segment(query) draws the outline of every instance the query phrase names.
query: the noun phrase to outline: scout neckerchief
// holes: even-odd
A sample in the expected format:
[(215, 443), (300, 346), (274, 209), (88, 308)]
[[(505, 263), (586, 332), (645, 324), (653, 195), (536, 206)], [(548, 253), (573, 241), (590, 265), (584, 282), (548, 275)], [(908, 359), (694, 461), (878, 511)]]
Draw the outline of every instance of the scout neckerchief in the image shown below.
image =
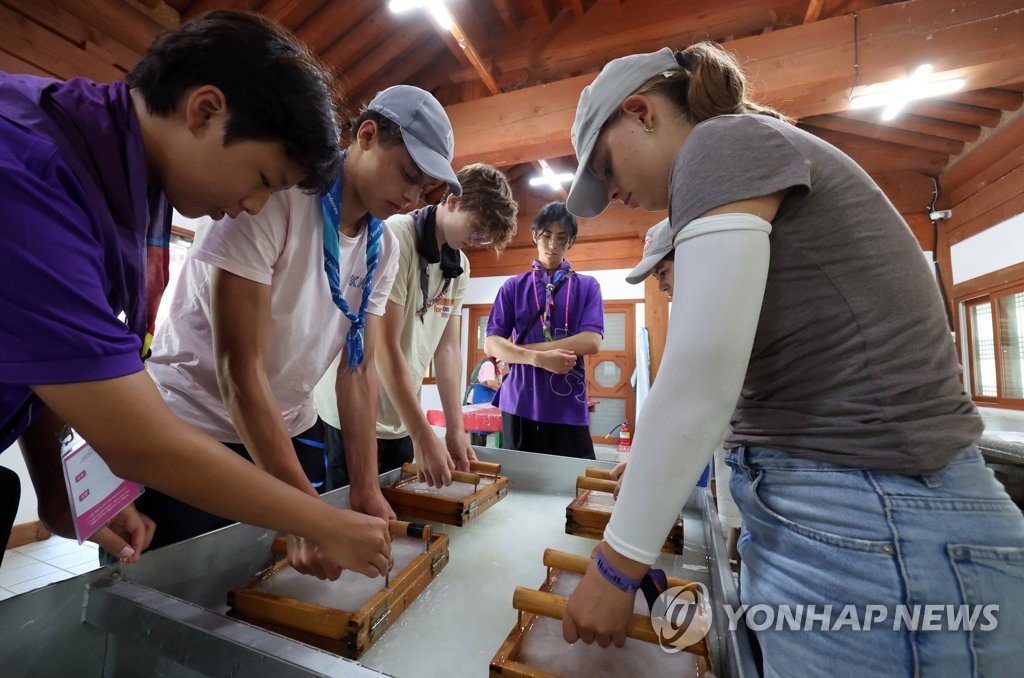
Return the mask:
[[(541, 315), (541, 323), (544, 336), (547, 341), (553, 341), (553, 316), (555, 308), (554, 294), (564, 281), (568, 286), (565, 302), (565, 320), (564, 329), (568, 335), (569, 315), (569, 303), (571, 291), (571, 278), (573, 274), (568, 260), (563, 260), (552, 277), (538, 260), (533, 260), (532, 285), (536, 302)], [(545, 291), (545, 300), (542, 305), (537, 289), (537, 282), (538, 272), (541, 277), (540, 281)]]
[[(416, 311), (417, 317), (424, 323), (426, 312), (448, 294), (452, 280), (462, 274), (460, 253), (444, 243), (439, 249), (437, 244), (436, 229), (436, 204), (412, 212), (416, 234), (416, 247), (419, 258), (419, 277), (422, 299), (421, 307)], [(428, 265), (439, 263), (444, 280), (437, 294), (431, 297), (428, 290), (429, 275), (427, 271)]]
[(350, 327), (346, 337), (346, 345), (348, 352), (348, 367), (353, 370), (359, 367), (364, 355), (364, 333), (366, 314), (373, 287), (373, 278), (378, 264), (380, 252), (380, 241), (383, 231), (383, 223), (378, 219), (367, 213), (366, 272), (358, 315), (352, 313), (341, 290), (339, 264), (340, 241), (339, 237), (341, 200), (343, 180), (343, 171), (321, 200), (324, 226), (323, 232), (324, 268), (327, 275), (333, 301), (350, 322)]

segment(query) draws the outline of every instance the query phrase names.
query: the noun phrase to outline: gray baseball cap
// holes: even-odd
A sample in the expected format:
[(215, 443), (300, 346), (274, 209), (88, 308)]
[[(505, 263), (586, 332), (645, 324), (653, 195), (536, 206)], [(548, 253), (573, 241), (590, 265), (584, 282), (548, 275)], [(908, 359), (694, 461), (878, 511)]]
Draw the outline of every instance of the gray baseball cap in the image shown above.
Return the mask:
[(657, 264), (673, 250), (673, 244), (674, 234), (670, 228), (668, 219), (664, 219), (649, 229), (645, 237), (642, 258), (635, 268), (626, 277), (627, 282), (634, 284), (639, 283), (649, 276)]
[(579, 163), (566, 202), (568, 210), (576, 216), (593, 217), (602, 212), (608, 205), (607, 189), (603, 180), (590, 172), (588, 166), (598, 137), (604, 125), (617, 110), (624, 99), (634, 92), (649, 79), (661, 73), (680, 69), (672, 49), (664, 48), (656, 52), (621, 57), (606, 64), (595, 80), (582, 91), (571, 133), (571, 139)]
[(454, 195), (461, 195), (462, 189), (451, 163), (454, 156), (454, 136), (450, 121), (442, 106), (432, 94), (418, 87), (407, 85), (395, 85), (380, 92), (370, 101), (367, 108), (384, 116), (399, 126), (406, 147), (412, 159), (423, 172), (446, 183)]

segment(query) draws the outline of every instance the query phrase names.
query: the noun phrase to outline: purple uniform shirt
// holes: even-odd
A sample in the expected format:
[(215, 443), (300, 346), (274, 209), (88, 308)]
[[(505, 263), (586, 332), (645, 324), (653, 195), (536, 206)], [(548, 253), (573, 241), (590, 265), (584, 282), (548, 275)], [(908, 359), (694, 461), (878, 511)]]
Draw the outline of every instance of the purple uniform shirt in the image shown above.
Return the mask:
[(9, 446), (42, 408), (28, 386), (110, 379), (141, 371), (140, 346), (147, 327), (147, 235), (169, 233), (170, 209), (162, 193), (148, 189), (141, 133), (124, 83), (107, 85), (79, 79), (64, 82), (0, 73), (0, 268), (0, 452)]
[[(589, 411), (587, 405), (586, 376), (583, 358), (579, 356), (575, 367), (568, 374), (560, 375), (527, 365), (513, 364), (499, 391), (499, 409), (531, 420), (546, 423), (589, 426)], [(554, 340), (588, 331), (603, 335), (604, 309), (599, 283), (591, 276), (575, 274), (556, 293), (550, 328)], [(489, 317), (487, 335), (501, 337), (516, 341), (545, 301), (545, 292), (541, 276), (531, 271), (507, 280), (499, 290)], [(521, 343), (526, 344), (546, 342), (541, 321), (539, 319)]]

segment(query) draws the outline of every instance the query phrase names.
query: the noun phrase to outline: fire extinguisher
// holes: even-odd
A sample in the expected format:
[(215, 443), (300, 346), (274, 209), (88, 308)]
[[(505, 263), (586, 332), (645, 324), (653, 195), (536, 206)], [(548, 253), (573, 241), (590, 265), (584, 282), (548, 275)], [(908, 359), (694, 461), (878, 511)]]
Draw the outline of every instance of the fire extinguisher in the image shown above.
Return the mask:
[(630, 452), (632, 431), (627, 421), (625, 422), (619, 427), (619, 438), (617, 450), (619, 452)]

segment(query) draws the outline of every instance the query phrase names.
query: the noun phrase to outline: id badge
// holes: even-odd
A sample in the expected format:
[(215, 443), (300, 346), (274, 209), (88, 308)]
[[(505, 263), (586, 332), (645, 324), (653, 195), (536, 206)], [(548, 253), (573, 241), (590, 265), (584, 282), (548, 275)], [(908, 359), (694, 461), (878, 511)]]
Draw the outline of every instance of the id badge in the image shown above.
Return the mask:
[(66, 427), (61, 439), (61, 462), (73, 520), (79, 545), (84, 542), (144, 492), (144, 487), (138, 483), (124, 480), (114, 475), (100, 455), (74, 430)]

